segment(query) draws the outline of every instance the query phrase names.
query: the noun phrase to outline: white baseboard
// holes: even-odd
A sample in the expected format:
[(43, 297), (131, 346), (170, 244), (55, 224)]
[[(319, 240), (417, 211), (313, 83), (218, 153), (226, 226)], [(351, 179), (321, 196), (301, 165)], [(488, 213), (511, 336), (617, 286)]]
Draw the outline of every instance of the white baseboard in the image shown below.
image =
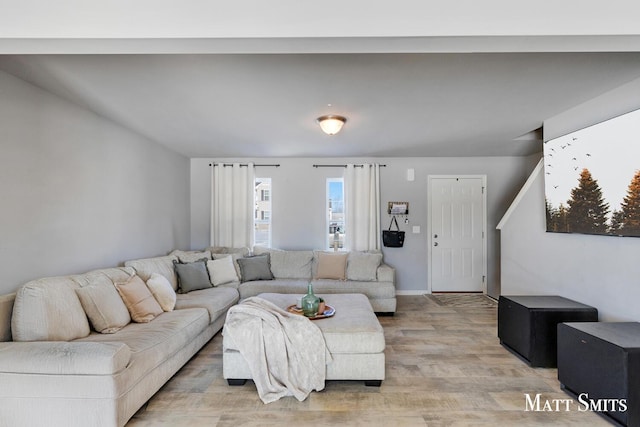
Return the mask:
[(422, 295), (431, 293), (425, 290), (396, 290), (396, 295)]

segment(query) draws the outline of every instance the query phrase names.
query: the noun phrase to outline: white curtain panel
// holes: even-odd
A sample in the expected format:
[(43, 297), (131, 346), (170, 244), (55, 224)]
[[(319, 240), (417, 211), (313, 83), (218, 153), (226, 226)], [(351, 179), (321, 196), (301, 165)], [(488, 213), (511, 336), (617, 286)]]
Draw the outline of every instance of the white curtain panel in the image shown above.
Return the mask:
[(360, 251), (381, 249), (380, 224), (380, 181), (379, 174), (380, 168), (379, 164), (365, 164), (361, 165), (347, 164), (344, 177), (345, 216), (346, 228), (345, 243), (346, 249)]
[(242, 247), (253, 247), (253, 229), (255, 172), (253, 162), (246, 165), (235, 163), (231, 165), (213, 164), (212, 171), (211, 242), (211, 246)]

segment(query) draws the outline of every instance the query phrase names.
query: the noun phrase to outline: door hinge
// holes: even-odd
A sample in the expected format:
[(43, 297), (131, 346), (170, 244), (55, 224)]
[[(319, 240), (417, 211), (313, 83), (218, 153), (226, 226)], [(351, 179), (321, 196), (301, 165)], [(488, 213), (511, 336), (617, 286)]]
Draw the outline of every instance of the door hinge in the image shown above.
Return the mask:
[(485, 188), (483, 185), (482, 190), (482, 194), (484, 194)]
[(484, 274), (482, 277), (482, 283), (485, 283), (486, 276)]

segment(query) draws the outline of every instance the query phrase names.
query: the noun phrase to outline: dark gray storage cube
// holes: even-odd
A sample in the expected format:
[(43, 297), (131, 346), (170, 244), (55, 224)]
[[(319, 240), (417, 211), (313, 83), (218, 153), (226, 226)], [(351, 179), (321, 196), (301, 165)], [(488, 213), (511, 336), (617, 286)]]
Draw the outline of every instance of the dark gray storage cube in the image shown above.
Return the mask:
[[(575, 396), (589, 399), (594, 401), (594, 407), (611, 409), (602, 413), (623, 425), (634, 427), (640, 426), (640, 322), (609, 322), (592, 323), (564, 323), (558, 325), (558, 379), (565, 390)], [(625, 400), (627, 408), (623, 412), (620, 403), (621, 398)], [(605, 399), (613, 399), (613, 401), (602, 401)]]
[(559, 296), (500, 296), (498, 311), (498, 336), (502, 345), (518, 354), (523, 358), (533, 367), (557, 367), (557, 324), (563, 322), (598, 321), (598, 313), (596, 308)]

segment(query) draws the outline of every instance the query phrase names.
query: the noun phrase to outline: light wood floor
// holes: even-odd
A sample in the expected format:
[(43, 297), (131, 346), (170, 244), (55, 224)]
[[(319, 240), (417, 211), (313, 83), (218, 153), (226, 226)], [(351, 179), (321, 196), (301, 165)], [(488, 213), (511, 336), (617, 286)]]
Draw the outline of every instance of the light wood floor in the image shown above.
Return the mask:
[(595, 413), (579, 412), (575, 403), (570, 412), (525, 412), (525, 393), (541, 393), (544, 399), (565, 399), (570, 397), (560, 390), (556, 369), (531, 368), (499, 344), (496, 327), (497, 307), (467, 307), (443, 306), (430, 296), (398, 296), (398, 313), (393, 317), (379, 317), (386, 335), (386, 379), (380, 388), (366, 387), (362, 382), (328, 381), (323, 392), (313, 392), (303, 403), (290, 396), (265, 406), (261, 401), (251, 380), (243, 387), (229, 387), (222, 377), (222, 337), (220, 332), (134, 416), (127, 426), (133, 427), (152, 426), (281, 426), (308, 425), (465, 426), (470, 425), (535, 426), (542, 425), (565, 426), (606, 426), (610, 424)]

